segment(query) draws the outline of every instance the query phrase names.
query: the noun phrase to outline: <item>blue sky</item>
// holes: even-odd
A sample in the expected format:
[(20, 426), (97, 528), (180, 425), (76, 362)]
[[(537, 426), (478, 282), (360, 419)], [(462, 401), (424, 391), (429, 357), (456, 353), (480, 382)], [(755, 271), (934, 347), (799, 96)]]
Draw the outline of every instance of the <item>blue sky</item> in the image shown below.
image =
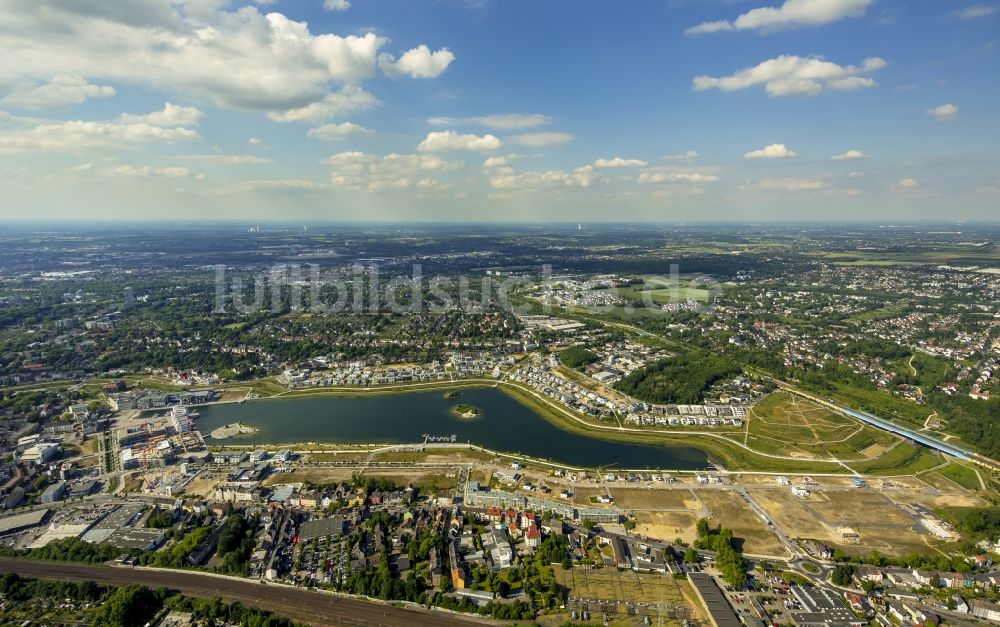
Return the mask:
[(676, 0), (623, 2), (487, 0), (283, 0), (245, 3), (216, 0), (0, 0), (0, 218), (161, 218), (358, 220), (597, 221), (828, 219), (997, 219), (1000, 202), (1000, 114), (1000, 2), (993, 0), (892, 1), (888, 0)]

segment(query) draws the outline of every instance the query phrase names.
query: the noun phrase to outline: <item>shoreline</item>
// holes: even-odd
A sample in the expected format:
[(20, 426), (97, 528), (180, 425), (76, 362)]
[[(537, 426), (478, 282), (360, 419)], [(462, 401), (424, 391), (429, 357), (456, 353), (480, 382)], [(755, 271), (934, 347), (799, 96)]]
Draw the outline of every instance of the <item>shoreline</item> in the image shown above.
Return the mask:
[[(350, 386), (334, 387), (299, 388), (252, 400), (269, 401), (298, 398), (341, 397), (356, 398), (372, 396), (424, 393), (461, 388), (473, 389), (494, 388), (526, 407), (561, 430), (603, 441), (655, 446), (686, 447), (705, 454), (709, 467), (726, 473), (761, 472), (784, 474), (798, 473), (888, 476), (900, 475), (900, 463), (881, 467), (878, 459), (841, 460), (849, 464), (875, 465), (862, 471), (851, 470), (840, 461), (829, 459), (795, 459), (759, 452), (721, 433), (701, 431), (661, 431), (609, 425), (595, 422), (523, 388), (521, 384), (502, 380), (483, 378), (406, 383), (364, 388)], [(211, 403), (216, 405), (246, 402), (238, 400)], [(912, 457), (916, 457), (925, 452), (918, 450)], [(333, 445), (348, 443), (329, 441)]]

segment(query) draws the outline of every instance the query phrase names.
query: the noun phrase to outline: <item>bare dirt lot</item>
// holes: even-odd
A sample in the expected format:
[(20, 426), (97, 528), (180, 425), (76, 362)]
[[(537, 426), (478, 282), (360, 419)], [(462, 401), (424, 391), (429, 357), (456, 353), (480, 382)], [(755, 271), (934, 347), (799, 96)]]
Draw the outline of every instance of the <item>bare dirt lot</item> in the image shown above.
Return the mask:
[(606, 495), (607, 493), (606, 489), (600, 488), (580, 487), (576, 488), (572, 499), (574, 504), (583, 506), (592, 507), (600, 506), (600, 504), (590, 502), (590, 497), (594, 497), (600, 495)]
[[(911, 516), (898, 507), (896, 502), (885, 494), (901, 497), (900, 502), (925, 504), (926, 497), (911, 491), (897, 490), (881, 493), (872, 489), (864, 489), (823, 492), (815, 490), (805, 499), (797, 497), (785, 490), (767, 489), (750, 490), (752, 497), (787, 534), (796, 539), (815, 539), (840, 548), (849, 554), (866, 554), (873, 550), (892, 556), (900, 556), (913, 552), (928, 553), (930, 546), (939, 544), (928, 535)], [(837, 531), (838, 526), (850, 527), (860, 534), (860, 543), (847, 542)]]
[(688, 488), (680, 488), (666, 489), (655, 487), (651, 488), (612, 488), (611, 491), (619, 508), (630, 510), (656, 510), (660, 509), (683, 510), (701, 510), (701, 505)]
[(901, 511), (897, 506), (877, 492), (869, 490), (854, 490), (856, 491), (826, 492), (813, 492), (805, 501), (810, 509), (818, 514), (824, 521), (837, 525), (878, 524), (888, 526), (909, 526), (913, 524), (913, 519)]
[(733, 530), (735, 536), (744, 540), (743, 550), (747, 553), (761, 555), (785, 555), (787, 552), (777, 537), (760, 518), (743, 500), (738, 493), (728, 490), (703, 490), (698, 492), (698, 497), (713, 514), (710, 523), (714, 526), (721, 525)]
[(637, 523), (636, 532), (641, 535), (659, 539), (665, 541), (672, 541), (677, 538), (681, 538), (683, 542), (688, 543), (693, 542), (697, 537), (695, 527), (698, 516), (693, 512), (666, 512), (640, 511), (635, 514)]

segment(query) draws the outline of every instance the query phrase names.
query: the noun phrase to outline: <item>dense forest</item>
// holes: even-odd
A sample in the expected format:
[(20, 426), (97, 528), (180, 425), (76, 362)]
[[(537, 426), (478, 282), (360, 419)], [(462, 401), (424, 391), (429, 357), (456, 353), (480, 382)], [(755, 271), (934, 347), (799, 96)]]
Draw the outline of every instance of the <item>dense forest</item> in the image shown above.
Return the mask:
[(581, 346), (572, 346), (559, 353), (559, 359), (561, 364), (569, 368), (578, 368), (594, 362), (598, 359), (598, 355), (587, 349)]
[(701, 402), (703, 393), (714, 383), (726, 377), (738, 374), (741, 370), (737, 364), (728, 358), (712, 355), (700, 355), (692, 353), (686, 353), (681, 355), (662, 360), (631, 373), (615, 384), (615, 389), (643, 401), (660, 404), (696, 404)]

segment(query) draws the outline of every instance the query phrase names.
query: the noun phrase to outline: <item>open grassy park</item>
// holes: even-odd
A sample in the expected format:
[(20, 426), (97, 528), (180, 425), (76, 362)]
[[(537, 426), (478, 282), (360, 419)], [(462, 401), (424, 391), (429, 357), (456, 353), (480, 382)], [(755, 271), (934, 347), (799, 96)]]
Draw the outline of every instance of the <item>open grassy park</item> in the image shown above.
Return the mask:
[[(744, 438), (744, 443), (758, 451), (806, 459), (837, 457), (846, 459), (875, 458), (895, 444), (898, 440), (890, 434), (811, 402), (784, 392), (777, 392), (767, 397), (749, 410)], [(733, 434), (734, 439), (741, 434)]]
[(711, 295), (710, 290), (700, 287), (697, 283), (687, 279), (672, 280), (665, 278), (656, 278), (650, 277), (640, 284), (614, 288), (618, 295), (626, 300), (655, 304), (653, 305), (684, 302), (688, 300), (707, 301)]

